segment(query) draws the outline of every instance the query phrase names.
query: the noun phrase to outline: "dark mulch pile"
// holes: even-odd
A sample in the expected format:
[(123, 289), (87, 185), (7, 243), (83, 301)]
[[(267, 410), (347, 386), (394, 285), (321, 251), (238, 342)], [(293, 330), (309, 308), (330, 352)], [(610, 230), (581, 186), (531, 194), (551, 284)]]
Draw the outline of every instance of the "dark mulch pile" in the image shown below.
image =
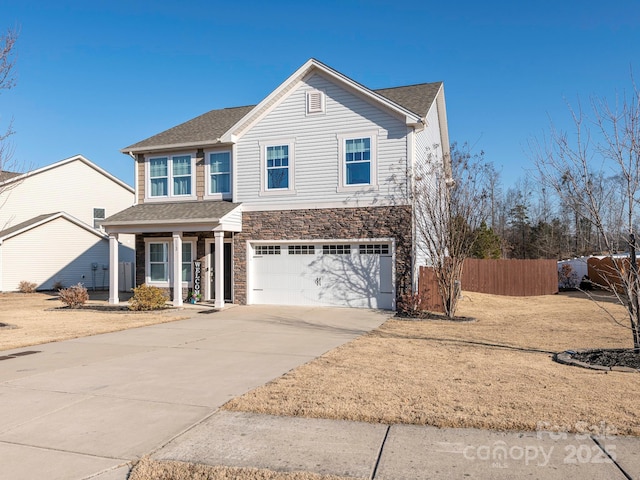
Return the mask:
[(423, 320), (437, 320), (455, 322), (473, 322), (477, 320), (476, 318), (472, 317), (455, 316), (451, 318), (441, 313), (437, 313), (425, 311), (412, 311), (408, 312), (396, 312), (395, 318), (402, 320), (412, 320), (416, 321)]
[(52, 308), (46, 310), (55, 311), (61, 310), (72, 311), (91, 311), (111, 313), (138, 313), (161, 312), (173, 309), (172, 307), (167, 307), (160, 309), (142, 311), (138, 311), (130, 310), (127, 305), (83, 305), (78, 307), (74, 308), (67, 306), (63, 306)]
[(594, 365), (598, 365), (610, 367), (617, 366), (621, 366), (640, 369), (640, 352), (626, 349), (603, 349), (599, 350), (592, 350), (584, 352), (577, 352), (572, 354), (571, 358)]

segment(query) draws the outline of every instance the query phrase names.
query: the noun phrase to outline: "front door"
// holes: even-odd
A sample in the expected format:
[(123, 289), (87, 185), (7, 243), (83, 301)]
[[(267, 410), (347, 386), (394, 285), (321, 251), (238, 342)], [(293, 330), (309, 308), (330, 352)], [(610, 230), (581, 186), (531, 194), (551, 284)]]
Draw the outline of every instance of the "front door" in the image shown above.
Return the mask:
[[(224, 242), (224, 258), (223, 262), (224, 270), (224, 301), (233, 302), (232, 295), (232, 243)], [(215, 300), (215, 276), (217, 273), (215, 270), (215, 243), (210, 243), (210, 258), (211, 272), (210, 285), (211, 299)]]

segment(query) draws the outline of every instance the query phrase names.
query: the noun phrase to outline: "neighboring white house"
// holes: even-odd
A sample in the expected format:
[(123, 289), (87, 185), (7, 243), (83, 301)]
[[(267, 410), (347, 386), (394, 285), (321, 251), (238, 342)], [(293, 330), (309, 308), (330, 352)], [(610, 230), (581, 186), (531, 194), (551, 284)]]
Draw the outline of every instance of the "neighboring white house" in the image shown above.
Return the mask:
[[(412, 170), (420, 163), (430, 161), (429, 153), (448, 159), (449, 146), (443, 83), (436, 82), (372, 90), (313, 58), (309, 60), (257, 105), (214, 110), (121, 150), (135, 158), (136, 205), (110, 217), (103, 223), (113, 245), (120, 234), (137, 234), (137, 284), (145, 283), (172, 290), (174, 304), (179, 305), (191, 288), (220, 308), (225, 303), (341, 306), (394, 309), (398, 298), (417, 288), (417, 271), (424, 259), (418, 257), (411, 188)], [(118, 303), (117, 292), (111, 291), (110, 302)]]
[[(52, 289), (55, 284), (67, 286), (80, 282), (90, 289), (109, 288), (109, 240), (99, 223), (107, 217), (129, 207), (134, 203), (134, 189), (80, 155), (72, 157), (25, 174), (4, 176), (4, 181), (0, 181), (0, 291), (16, 291), (21, 281), (35, 282), (40, 290)], [(135, 260), (135, 237), (124, 235), (119, 238), (119, 260), (127, 265), (121, 265), (130, 275), (133, 270), (131, 266)], [(121, 286), (132, 286), (132, 281), (121, 271)]]

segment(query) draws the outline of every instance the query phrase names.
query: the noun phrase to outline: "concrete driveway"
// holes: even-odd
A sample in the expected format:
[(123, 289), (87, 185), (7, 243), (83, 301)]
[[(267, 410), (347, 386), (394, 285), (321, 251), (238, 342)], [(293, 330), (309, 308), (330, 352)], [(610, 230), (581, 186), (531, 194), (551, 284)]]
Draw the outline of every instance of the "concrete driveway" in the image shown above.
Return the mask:
[(234, 307), (220, 312), (189, 306), (184, 311), (191, 319), (113, 333), (1, 352), (1, 356), (11, 357), (0, 362), (0, 459), (0, 478), (15, 480), (39, 478), (72, 480), (77, 479), (121, 480), (126, 478), (129, 462), (155, 450), (210, 415), (226, 401), (266, 382), (380, 325), (390, 316), (389, 312), (354, 309), (250, 306)]

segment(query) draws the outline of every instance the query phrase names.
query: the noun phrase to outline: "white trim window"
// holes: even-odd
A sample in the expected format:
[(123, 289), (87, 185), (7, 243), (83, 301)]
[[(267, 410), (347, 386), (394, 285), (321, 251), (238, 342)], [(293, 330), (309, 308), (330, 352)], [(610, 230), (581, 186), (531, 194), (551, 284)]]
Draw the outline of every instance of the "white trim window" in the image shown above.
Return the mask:
[(146, 197), (150, 199), (174, 197), (181, 198), (191, 198), (195, 197), (195, 163), (194, 165), (195, 154), (179, 154), (149, 157), (147, 159), (147, 193)]
[[(151, 285), (169, 287), (172, 281), (173, 271), (172, 265), (173, 261), (172, 241), (168, 239), (158, 238), (147, 238), (145, 241), (145, 282)], [(195, 258), (196, 244), (196, 239), (183, 239), (182, 246), (182, 255), (181, 264), (182, 280), (183, 286), (192, 286), (193, 277), (193, 262)]]
[(161, 283), (169, 281), (169, 242), (164, 241), (162, 242), (149, 242), (146, 249), (147, 255), (147, 283)]
[(187, 282), (190, 286), (192, 283), (194, 243), (193, 242), (188, 241), (182, 243), (182, 282)]
[(94, 228), (99, 229), (101, 228), (101, 222), (105, 220), (106, 216), (106, 212), (105, 208), (93, 208), (93, 224)]
[(364, 133), (360, 135), (356, 134), (338, 135), (340, 163), (340, 173), (339, 171), (340, 182), (338, 190), (349, 190), (363, 188), (377, 187), (377, 135), (373, 133)]
[(261, 156), (261, 194), (295, 194), (294, 177), (295, 179), (294, 171), (295, 151), (293, 141), (284, 140), (283, 141), (265, 142), (260, 142)]
[(207, 178), (207, 196), (222, 198), (230, 198), (232, 191), (232, 178), (231, 151), (214, 151), (212, 152), (206, 152)]

